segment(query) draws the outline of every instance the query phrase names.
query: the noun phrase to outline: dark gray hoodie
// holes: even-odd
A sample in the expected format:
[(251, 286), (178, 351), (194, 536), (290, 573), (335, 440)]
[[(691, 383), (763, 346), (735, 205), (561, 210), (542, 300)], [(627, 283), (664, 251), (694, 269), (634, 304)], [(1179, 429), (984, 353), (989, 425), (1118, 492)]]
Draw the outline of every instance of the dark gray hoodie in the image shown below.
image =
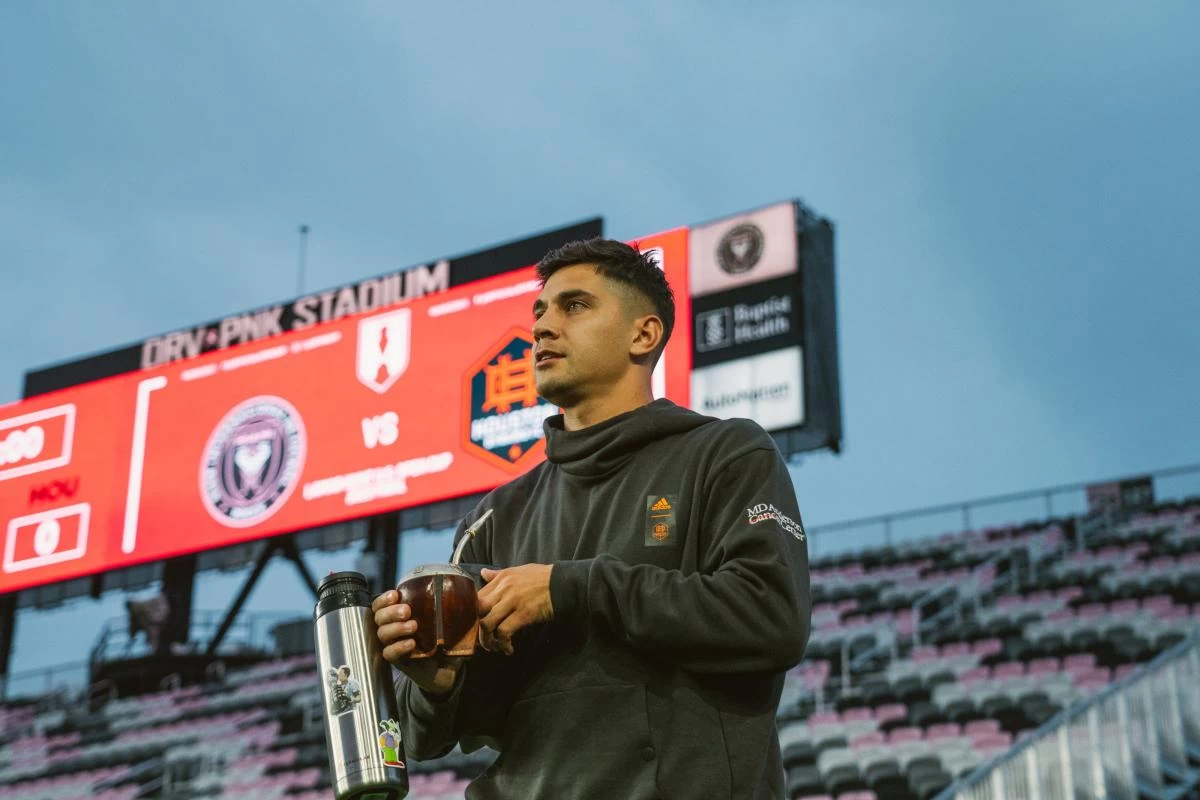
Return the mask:
[(468, 752), (486, 744), (501, 752), (496, 762), (466, 790), (469, 800), (552, 798), (611, 799), (782, 798), (784, 778), (774, 720), (786, 671), (801, 660), (809, 633), (810, 601), (806, 539), (789, 474), (771, 438), (751, 420), (714, 420), (661, 400), (579, 431), (565, 432), (561, 415), (545, 421), (547, 461), (489, 494), (459, 527), (455, 540), (488, 507), (495, 513), (467, 548), (462, 561), (506, 567), (530, 563), (553, 564), (550, 587), (555, 619), (517, 633), (512, 657), (480, 651), (462, 668), (455, 689), (436, 700), (399, 675), (397, 685), (406, 754), (419, 760), (445, 755), (458, 742)]

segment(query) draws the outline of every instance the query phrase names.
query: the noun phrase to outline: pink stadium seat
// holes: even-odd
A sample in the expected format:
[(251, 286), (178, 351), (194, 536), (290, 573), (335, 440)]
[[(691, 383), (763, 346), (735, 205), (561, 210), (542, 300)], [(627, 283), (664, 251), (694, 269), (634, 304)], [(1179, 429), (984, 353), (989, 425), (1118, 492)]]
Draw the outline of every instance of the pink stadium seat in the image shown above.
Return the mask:
[(976, 641), (971, 648), (972, 653), (985, 657), (1003, 651), (1003, 644), (1002, 640), (995, 638)]
[(975, 684), (987, 680), (990, 676), (990, 669), (987, 667), (976, 667), (965, 671), (959, 677), (959, 681), (964, 684)]
[(888, 743), (893, 744), (915, 741), (921, 741), (923, 737), (923, 732), (920, 728), (912, 727), (894, 728), (888, 736)]
[(1154, 596), (1142, 598), (1141, 603), (1141, 608), (1146, 611), (1153, 613), (1164, 611), (1173, 607), (1174, 603), (1173, 599), (1169, 596), (1163, 595)]
[(1127, 615), (1136, 612), (1139, 607), (1139, 603), (1137, 599), (1125, 599), (1127, 600), (1113, 601), (1109, 606), (1109, 613), (1112, 615)]
[(837, 712), (825, 711), (813, 713), (808, 719), (808, 724), (810, 728), (825, 725), (831, 725), (838, 724), (840, 720)]
[(1064, 671), (1070, 671), (1077, 668), (1091, 668), (1095, 666), (1096, 656), (1092, 653), (1083, 653), (1065, 657), (1062, 664)]
[(1055, 594), (1057, 598), (1065, 602), (1075, 599), (1083, 595), (1083, 587), (1079, 586), (1069, 586), (1058, 590)]
[(1035, 666), (1031, 664), (1028, 670), (1027, 675), (1032, 678), (1043, 678), (1057, 674), (1063, 670), (1054, 665), (1042, 663)]
[(1025, 674), (1025, 665), (1021, 662), (1008, 662), (999, 664), (992, 668), (991, 675), (992, 679), (1005, 679), (1013, 677), (1017, 677)]
[(883, 723), (898, 719), (902, 719), (906, 717), (908, 713), (908, 709), (906, 705), (902, 704), (890, 704), (877, 707), (874, 710), (874, 717), (877, 722)]
[(1000, 722), (994, 719), (982, 719), (969, 722), (963, 727), (963, 734), (970, 738), (976, 736), (984, 734), (1000, 732)]
[(1006, 749), (1012, 745), (1013, 739), (1011, 734), (1004, 732), (997, 732), (995, 733), (982, 733), (968, 736), (974, 748), (981, 750)]
[(853, 738), (849, 742), (849, 746), (853, 749), (857, 750), (866, 747), (871, 747), (885, 744), (887, 740), (883, 733), (877, 732), (862, 734)]
[(1093, 668), (1073, 673), (1073, 679), (1076, 684), (1103, 685), (1111, 681), (1111, 672), (1108, 668), (1102, 667), (1093, 667)]
[(914, 648), (911, 654), (911, 660), (918, 663), (924, 663), (938, 660), (939, 655), (936, 647), (932, 646), (923, 646)]
[(962, 730), (960, 725), (956, 723), (941, 723), (927, 727), (925, 734), (925, 738), (930, 741), (941, 740), (952, 738), (959, 738), (962, 734)]
[(966, 655), (970, 655), (970, 644), (963, 642), (957, 642), (943, 645), (940, 653), (943, 658), (949, 658)]
[(853, 722), (873, 719), (873, 714), (871, 709), (867, 708), (856, 708), (852, 709), (848, 709), (841, 713), (840, 718), (841, 722)]
[(867, 790), (844, 793), (838, 796), (838, 800), (877, 800), (877, 796), (875, 792)]

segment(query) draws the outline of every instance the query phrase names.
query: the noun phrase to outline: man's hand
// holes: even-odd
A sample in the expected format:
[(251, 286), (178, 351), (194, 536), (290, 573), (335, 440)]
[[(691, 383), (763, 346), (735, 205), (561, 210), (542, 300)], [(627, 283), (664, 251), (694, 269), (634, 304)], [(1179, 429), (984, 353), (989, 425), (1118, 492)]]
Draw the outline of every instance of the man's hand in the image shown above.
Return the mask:
[(479, 638), (482, 646), (489, 651), (500, 650), (509, 655), (513, 653), (512, 638), (517, 631), (530, 625), (549, 621), (554, 617), (550, 593), (550, 577), (552, 565), (528, 564), (500, 570), (482, 569), (482, 576), (487, 583), (478, 594), (478, 604), (481, 621)]
[(373, 601), (372, 608), (385, 660), (399, 669), (421, 688), (430, 694), (439, 695), (448, 693), (453, 687), (457, 674), (466, 659), (441, 656), (412, 660), (410, 656), (415, 646), (414, 635), (417, 629), (417, 622), (411, 619), (411, 608), (406, 604), (400, 603), (398, 594), (394, 589), (382, 594)]

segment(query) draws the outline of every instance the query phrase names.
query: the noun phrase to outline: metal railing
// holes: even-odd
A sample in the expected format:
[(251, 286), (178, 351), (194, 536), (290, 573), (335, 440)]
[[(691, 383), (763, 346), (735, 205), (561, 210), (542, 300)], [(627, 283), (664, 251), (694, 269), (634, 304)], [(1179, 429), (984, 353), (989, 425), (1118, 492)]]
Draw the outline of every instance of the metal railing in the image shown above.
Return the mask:
[[(272, 652), (276, 649), (272, 630), (278, 623), (294, 619), (299, 615), (294, 611), (254, 612), (240, 614), (231, 626), (222, 642), (219, 652), (226, 653), (242, 651)], [(130, 637), (128, 633), (128, 619), (124, 617), (112, 617), (104, 623), (91, 652), (91, 664), (115, 659), (150, 655), (150, 648), (145, 635)], [(224, 611), (195, 611), (192, 616), (189, 640), (191, 648), (202, 650), (218, 629), (225, 615)]]
[(85, 662), (75, 662), (0, 675), (0, 701), (13, 701), (21, 699), (45, 698), (56, 693), (67, 693), (73, 696), (87, 687), (90, 677), (89, 663)]
[(1189, 766), (1189, 758), (1200, 758), (1200, 633), (1195, 633), (1143, 667), (1094, 696), (1060, 713), (1006, 752), (989, 761), (939, 794), (935, 800), (1138, 800), (1140, 796), (1171, 800), (1193, 789), (1200, 778)]
[[(812, 558), (930, 538), (942, 533), (958, 532), (991, 525), (1036, 523), (1082, 515), (1088, 512), (1086, 488), (1091, 485), (1129, 479), (1132, 475), (1105, 481), (1090, 481), (1059, 485), (830, 523), (810, 526), (807, 530), (810, 554)], [(1154, 480), (1156, 503), (1200, 495), (1200, 463), (1142, 473)]]

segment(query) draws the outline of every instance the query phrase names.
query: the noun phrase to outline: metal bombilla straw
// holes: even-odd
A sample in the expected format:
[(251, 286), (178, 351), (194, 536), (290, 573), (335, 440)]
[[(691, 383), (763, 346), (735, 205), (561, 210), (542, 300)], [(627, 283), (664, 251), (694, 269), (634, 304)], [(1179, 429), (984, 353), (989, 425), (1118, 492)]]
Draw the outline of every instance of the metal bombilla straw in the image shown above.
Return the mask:
[(451, 561), (451, 565), (458, 566), (464, 549), (467, 542), (473, 538), (483, 526), (486, 521), (493, 512), (489, 507), (474, 524), (467, 528), (463, 536), (456, 547)]

